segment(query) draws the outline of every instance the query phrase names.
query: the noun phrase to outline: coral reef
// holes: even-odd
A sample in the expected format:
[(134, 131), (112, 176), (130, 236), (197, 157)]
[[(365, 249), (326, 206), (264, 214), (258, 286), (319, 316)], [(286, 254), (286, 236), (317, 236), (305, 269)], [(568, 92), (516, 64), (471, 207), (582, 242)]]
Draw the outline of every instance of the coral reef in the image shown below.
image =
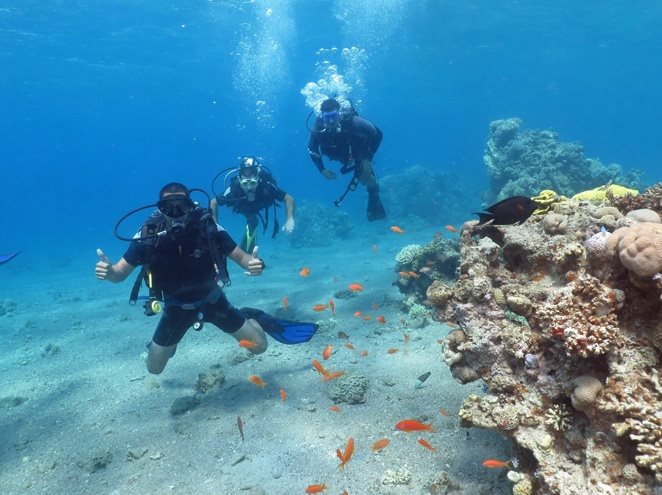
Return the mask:
[(321, 204), (304, 202), (297, 207), (296, 229), (288, 236), (293, 247), (317, 247), (326, 246), (335, 239), (345, 239), (350, 236), (353, 228), (353, 223), (349, 215), (343, 211), (336, 208), (330, 208)]
[(595, 187), (613, 182), (640, 190), (639, 174), (635, 172), (625, 174), (617, 164), (604, 165), (598, 160), (585, 158), (583, 148), (580, 144), (559, 142), (557, 133), (551, 130), (527, 130), (520, 132), (522, 120), (515, 118), (491, 121), (489, 137), (484, 155), (484, 162), (487, 167), (490, 180), (490, 189), (485, 199), (490, 203), (510, 196), (521, 195), (532, 196), (538, 193), (541, 186), (568, 195), (572, 195), (581, 191), (587, 187)]
[[(458, 324), (444, 340), (443, 359), (461, 384), (481, 379), (487, 388), (484, 396), (468, 396), (459, 413), (462, 426), (492, 429), (513, 440), (517, 446), (518, 472), (512, 493), (565, 495), (630, 494), (651, 495), (662, 487), (662, 389), (658, 371), (662, 363), (662, 277), (654, 261), (662, 243), (659, 223), (637, 223), (623, 214), (659, 203), (662, 190), (659, 186), (657, 199), (644, 192), (645, 204), (624, 200), (632, 208), (620, 211), (610, 199), (602, 206), (574, 199), (550, 204), (549, 214), (561, 215), (545, 222), (546, 215), (535, 215), (520, 226), (478, 225), (476, 221), (465, 223), (461, 231), (459, 275), (455, 282), (435, 280), (425, 294), (435, 319)], [(494, 147), (512, 140), (514, 124), (495, 132)], [(552, 228), (563, 215), (564, 229)]]

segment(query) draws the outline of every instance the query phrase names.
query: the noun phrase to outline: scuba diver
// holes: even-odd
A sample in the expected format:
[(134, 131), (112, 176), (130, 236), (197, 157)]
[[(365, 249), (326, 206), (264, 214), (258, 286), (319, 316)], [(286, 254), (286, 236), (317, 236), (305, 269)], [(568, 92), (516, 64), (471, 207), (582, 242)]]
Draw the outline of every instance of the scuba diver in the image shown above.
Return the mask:
[(372, 160), (380, 145), (383, 135), (381, 131), (375, 125), (359, 116), (350, 104), (347, 108), (342, 108), (340, 102), (332, 97), (323, 101), (320, 106), (320, 113), (316, 119), (314, 127), (310, 132), (308, 151), (312, 160), (326, 179), (332, 180), (336, 178), (336, 173), (324, 167), (322, 155), (326, 155), (331, 161), (338, 161), (342, 163), (341, 174), (354, 173), (353, 177), (342, 196), (333, 203), (339, 207), (346, 194), (356, 188), (359, 182), (366, 186), (368, 193), (367, 217), (369, 221), (379, 220), (385, 218), (385, 211), (379, 196), (379, 188), (373, 171)]
[[(318, 328), (315, 324), (278, 320), (257, 309), (245, 308), (238, 310), (229, 303), (220, 286), (230, 285), (226, 257), (243, 267), (247, 275), (256, 276), (262, 274), (265, 264), (258, 256), (258, 246), (249, 254), (238, 247), (226, 231), (216, 224), (209, 211), (200, 207), (190, 198), (190, 190), (180, 183), (172, 182), (161, 189), (155, 211), (145, 222), (138, 233), (132, 239), (118, 235), (119, 225), (130, 215), (154, 205), (139, 208), (122, 217), (116, 224), (115, 234), (119, 239), (132, 242), (118, 263), (113, 263), (98, 249), (99, 260), (95, 267), (96, 279), (118, 283), (124, 281), (138, 265), (143, 265), (131, 292), (130, 303), (135, 304), (138, 299), (146, 299), (144, 306), (146, 316), (151, 316), (162, 311), (162, 315), (148, 347), (147, 370), (153, 374), (160, 374), (174, 353), (178, 344), (190, 327), (200, 330), (205, 322), (210, 322), (239, 341), (246, 341), (245, 347), (253, 354), (260, 354), (268, 348), (265, 332), (284, 344), (298, 344), (309, 340)], [(149, 289), (149, 297), (137, 297), (143, 280)]]
[[(275, 214), (279, 202), (284, 202), (286, 209), (286, 221), (283, 230), (289, 233), (293, 232), (294, 226), (295, 201), (292, 196), (277, 186), (275, 180), (270, 172), (255, 156), (245, 156), (240, 159), (238, 168), (231, 169), (226, 176), (226, 180), (235, 173), (223, 194), (218, 194), (212, 199), (211, 208), (214, 219), (218, 220), (218, 206), (226, 206), (233, 209), (233, 213), (242, 213), (247, 221), (245, 232), (239, 247), (250, 253), (257, 242), (257, 228), (260, 220), (265, 232), (268, 225), (269, 217), (269, 208), (273, 206), (274, 222), (272, 237), (276, 236), (279, 230), (279, 224)], [(264, 209), (264, 216), (259, 212)]]

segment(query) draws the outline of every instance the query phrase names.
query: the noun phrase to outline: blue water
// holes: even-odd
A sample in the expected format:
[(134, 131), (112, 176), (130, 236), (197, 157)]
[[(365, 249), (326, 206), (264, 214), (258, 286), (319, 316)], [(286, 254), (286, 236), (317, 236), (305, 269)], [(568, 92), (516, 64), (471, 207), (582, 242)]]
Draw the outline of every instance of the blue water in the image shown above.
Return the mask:
[(350, 64), (335, 58), (360, 112), (382, 128), (386, 136), (377, 157), (378, 174), (385, 175), (417, 163), (442, 170), (461, 170), (467, 181), (486, 180), (482, 157), (490, 120), (518, 116), (527, 128), (556, 128), (561, 140), (583, 142), (587, 156), (646, 171), (645, 182), (659, 182), (660, 63), (654, 47), (662, 45), (662, 6), (648, 1), (528, 2), (364, 0), (358, 1), (98, 1), (72, 2), (20, 0), (0, 5), (0, 125), (4, 215), (0, 215), (3, 251), (27, 249), (48, 239), (52, 250), (108, 242), (113, 221), (129, 208), (151, 202), (159, 186), (172, 179), (208, 189), (213, 175), (245, 153), (263, 156), (282, 184), (299, 200), (313, 198), (331, 201), (342, 191), (344, 183), (327, 184), (307, 158), (305, 119), (309, 111), (300, 89), (321, 77), (319, 49), (358, 47), (364, 60)]

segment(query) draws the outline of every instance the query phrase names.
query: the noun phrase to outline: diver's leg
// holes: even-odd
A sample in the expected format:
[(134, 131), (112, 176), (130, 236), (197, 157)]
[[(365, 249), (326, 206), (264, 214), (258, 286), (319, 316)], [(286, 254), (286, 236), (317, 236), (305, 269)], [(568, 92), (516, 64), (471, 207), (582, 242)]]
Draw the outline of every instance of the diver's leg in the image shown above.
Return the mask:
[(377, 186), (376, 179), (373, 171), (372, 162), (370, 159), (367, 158), (360, 161), (359, 166), (359, 170), (357, 170), (357, 174), (361, 183), (367, 187), (369, 191)]
[(246, 318), (235, 308), (229, 303), (224, 293), (220, 291), (219, 296), (217, 300), (204, 306), (205, 320), (208, 321), (229, 334), (238, 341), (245, 340), (251, 341), (254, 345), (247, 348), (252, 354), (262, 354), (267, 348), (267, 339), (265, 333), (259, 324), (253, 319)]
[(358, 177), (362, 184), (366, 186), (368, 194), (367, 216), (369, 221), (373, 221), (385, 218), (386, 214), (379, 195), (379, 188), (372, 167), (372, 161), (369, 159), (363, 159), (360, 163), (360, 170), (357, 170)]
[(169, 359), (174, 355), (178, 343), (195, 320), (196, 316), (196, 311), (185, 310), (176, 306), (166, 307), (163, 313), (149, 346), (148, 354), (146, 364), (148, 372), (152, 374), (160, 374), (166, 366)]
[(266, 351), (268, 345), (267, 342), (266, 335), (257, 321), (253, 319), (246, 319), (241, 327), (237, 331), (230, 333), (237, 341), (246, 340), (252, 341), (255, 345), (252, 347), (246, 348), (253, 354), (260, 354)]

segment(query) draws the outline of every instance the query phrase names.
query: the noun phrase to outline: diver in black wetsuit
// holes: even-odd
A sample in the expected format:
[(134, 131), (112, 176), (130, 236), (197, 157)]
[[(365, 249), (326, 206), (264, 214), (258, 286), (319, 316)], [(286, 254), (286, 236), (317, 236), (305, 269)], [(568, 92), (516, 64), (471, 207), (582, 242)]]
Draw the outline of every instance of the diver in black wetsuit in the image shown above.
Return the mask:
[[(322, 155), (326, 155), (331, 161), (338, 161), (342, 163), (341, 174), (354, 172), (353, 178), (349, 185), (347, 190), (354, 190), (359, 182), (365, 185), (369, 195), (367, 211), (368, 220), (372, 221), (384, 218), (385, 212), (379, 196), (379, 188), (373, 171), (372, 160), (380, 145), (383, 135), (379, 128), (370, 122), (358, 116), (354, 110), (350, 107), (349, 111), (344, 111), (339, 102), (332, 98), (321, 102), (320, 113), (316, 119), (315, 125), (310, 134), (308, 148), (309, 156), (326, 179), (332, 180), (336, 178), (336, 173), (324, 167)], [(342, 200), (342, 198), (336, 202), (337, 207)]]
[[(233, 169), (230, 173), (237, 173), (232, 178), (226, 190), (212, 199), (211, 204), (212, 213), (216, 221), (218, 217), (218, 206), (226, 206), (233, 209), (233, 213), (242, 213), (247, 219), (246, 229), (240, 245), (243, 250), (251, 252), (257, 242), (257, 229), (260, 219), (266, 229), (269, 217), (269, 210), (273, 205), (274, 215), (274, 226), (272, 238), (278, 233), (279, 225), (276, 216), (276, 208), (281, 201), (285, 204), (286, 212), (286, 222), (282, 230), (288, 233), (292, 232), (294, 228), (295, 201), (293, 197), (285, 191), (277, 186), (276, 181), (267, 168), (263, 166), (257, 158), (252, 156), (241, 157), (238, 169)], [(260, 212), (264, 211), (264, 218)]]

